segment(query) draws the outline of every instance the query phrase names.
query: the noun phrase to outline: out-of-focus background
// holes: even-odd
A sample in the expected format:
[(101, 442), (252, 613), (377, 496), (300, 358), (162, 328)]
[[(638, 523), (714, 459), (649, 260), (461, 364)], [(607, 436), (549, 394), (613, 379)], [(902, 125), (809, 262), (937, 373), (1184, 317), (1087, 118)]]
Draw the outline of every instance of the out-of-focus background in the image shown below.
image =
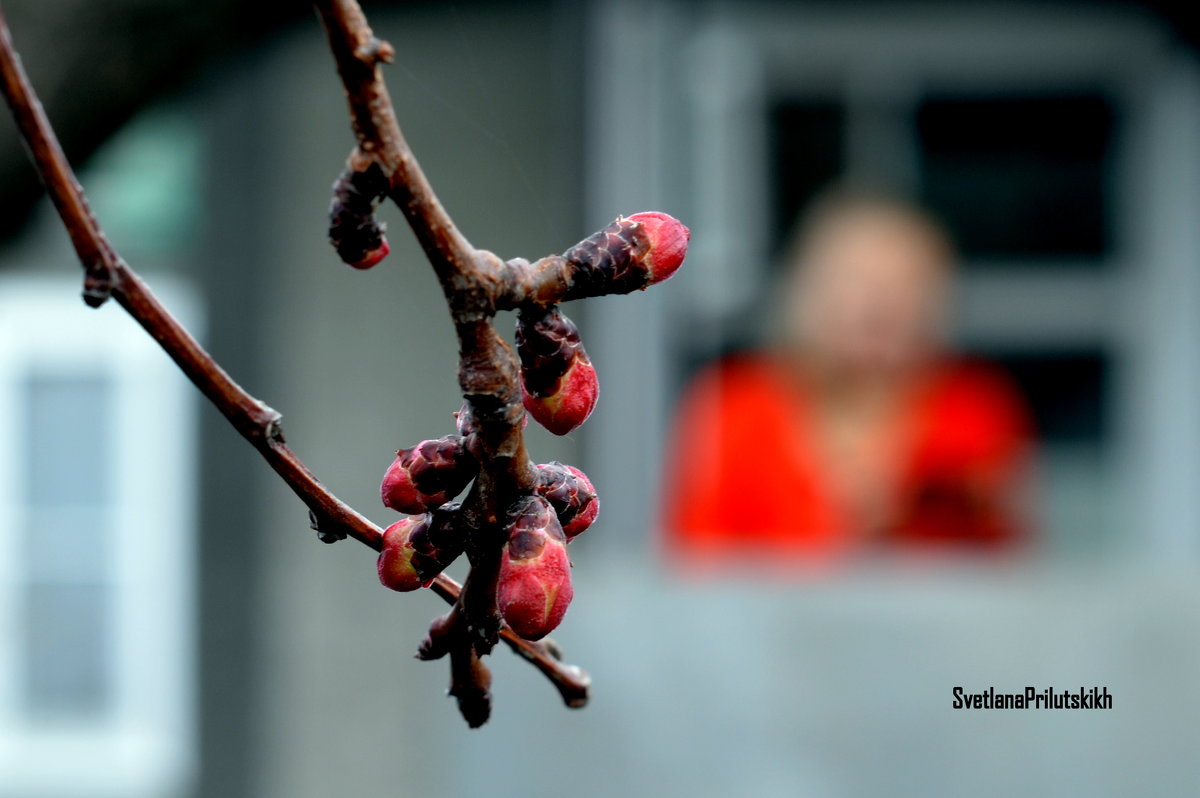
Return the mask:
[[(606, 2), (368, 3), (375, 30), (398, 50), (387, 76), (407, 135), (445, 203), (470, 239), (507, 257), (560, 251), (621, 213), (665, 209), (692, 226), (692, 250), (681, 274), (656, 290), (572, 307), (603, 382), (602, 402), (589, 424), (562, 440), (530, 427), (534, 456), (580, 464), (603, 493), (601, 520), (573, 546), (577, 597), (557, 640), (596, 679), (591, 707), (569, 712), (533, 670), (498, 650), (492, 722), (470, 733), (444, 695), (446, 668), (410, 657), (440, 603), (431, 595), (397, 596), (377, 586), (372, 555), (351, 542), (325, 547), (308, 528), (305, 510), (115, 305), (89, 312), (78, 299), (78, 268), (7, 122), (0, 130), (0, 797), (116, 796), (535, 795), (834, 796), (1195, 794), (1200, 655), (1200, 93), (1199, 29), (1168, 3)], [(304, 4), (117, 0), (5, 1), (15, 41), (112, 240), (248, 389), (284, 413), (289, 442), (334, 491), (383, 525), (377, 483), (395, 448), (449, 432), (456, 401), (454, 340), (436, 283), (393, 207), (385, 209), (394, 254), (368, 274), (342, 267), (324, 239), (329, 188), (351, 144), (341, 92), (319, 26)], [(921, 198), (950, 221), (964, 254), (952, 335), (957, 345), (1005, 367), (1031, 402), (1039, 429), (1035, 509), (1043, 546), (1032, 561), (1015, 567), (859, 568), (834, 578), (694, 580), (670, 567), (656, 540), (661, 446), (678, 392), (699, 365), (750, 341), (791, 218), (821, 185), (843, 176), (886, 182)], [(953, 689), (1108, 686), (1112, 711), (952, 711)]]

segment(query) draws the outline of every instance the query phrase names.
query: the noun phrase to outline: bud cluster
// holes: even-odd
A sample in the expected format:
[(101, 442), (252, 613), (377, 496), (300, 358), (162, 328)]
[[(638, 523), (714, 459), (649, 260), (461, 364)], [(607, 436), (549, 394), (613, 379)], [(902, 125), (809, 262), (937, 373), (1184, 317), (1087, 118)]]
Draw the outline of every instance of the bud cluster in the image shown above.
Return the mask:
[[(584, 423), (595, 407), (599, 392), (597, 374), (583, 346), (577, 326), (554, 305), (530, 304), (519, 309), (516, 340), (522, 366), (521, 377), (524, 404), (529, 414), (555, 435), (566, 435)], [(639, 290), (668, 278), (679, 268), (685, 256), (691, 231), (675, 218), (661, 212), (643, 212), (619, 219), (568, 250), (562, 257), (568, 275), (561, 295), (564, 300)]]
[[(517, 634), (533, 641), (542, 638), (560, 623), (573, 595), (566, 544), (591, 525), (599, 513), (599, 499), (591, 482), (580, 469), (556, 461), (537, 465), (534, 493), (522, 496), (508, 508), (503, 522), (506, 542), (501, 556), (495, 601), (502, 617)], [(478, 473), (478, 464), (470, 448), (478, 426), (467, 403), (455, 414), (459, 434), (422, 442), (399, 452), (382, 480), (381, 497), (385, 506), (410, 515), (386, 528), (377, 565), (379, 579), (385, 587), (404, 592), (426, 587), (467, 549), (471, 533), (457, 502), (451, 502)]]
[[(384, 530), (377, 569), (381, 584), (395, 591), (412, 591), (432, 585), (443, 571), (466, 552), (472, 571), (449, 613), (433, 621), (417, 655), (422, 659), (451, 658), (451, 692), (472, 728), (485, 722), (490, 712), (490, 674), (479, 658), (491, 650), (501, 619), (514, 634), (528, 641), (542, 640), (560, 624), (574, 596), (568, 544), (596, 522), (600, 500), (589, 478), (580, 469), (555, 461), (531, 468), (511, 455), (525, 450), (515, 426), (519, 409), (510, 398), (515, 394), (512, 378), (495, 363), (483, 363), (504, 377), (505, 392), (470, 394), (455, 416), (456, 433), (399, 450), (381, 482), (380, 493), (384, 506), (407, 515)], [(683, 261), (690, 234), (686, 226), (667, 214), (648, 212), (620, 218), (562, 255), (547, 259), (547, 293), (527, 292), (518, 303), (516, 337), (524, 425), (530, 416), (555, 435), (566, 435), (581, 426), (595, 409), (599, 393), (598, 378), (576, 325), (559, 310), (558, 301), (643, 289), (672, 275)], [(343, 260), (357, 268), (369, 268), (387, 255), (387, 242), (373, 215), (373, 203), (389, 191), (381, 171), (373, 167), (361, 172), (347, 171), (335, 186), (330, 236)], [(477, 480), (462, 504), (453, 501)], [(549, 641), (536, 650), (554, 657)], [(461, 369), (469, 363), (464, 352)]]

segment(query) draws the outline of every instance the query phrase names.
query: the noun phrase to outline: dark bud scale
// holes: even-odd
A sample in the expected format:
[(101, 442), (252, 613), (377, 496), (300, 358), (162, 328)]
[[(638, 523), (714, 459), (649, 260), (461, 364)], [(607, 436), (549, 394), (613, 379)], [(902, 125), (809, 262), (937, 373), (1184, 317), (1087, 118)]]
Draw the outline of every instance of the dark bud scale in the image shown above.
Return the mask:
[(580, 469), (554, 461), (546, 464), (539, 464), (537, 493), (546, 499), (554, 510), (567, 540), (571, 540), (590, 526), (595, 520), (599, 511), (599, 498), (591, 482)]
[(465, 439), (458, 435), (450, 435), (439, 439), (424, 441), (412, 448), (399, 450), (395, 459), (385, 474), (381, 486), (381, 497), (385, 506), (406, 514), (421, 514), (444, 504), (462, 492), (478, 472), (478, 465), (470, 452)]

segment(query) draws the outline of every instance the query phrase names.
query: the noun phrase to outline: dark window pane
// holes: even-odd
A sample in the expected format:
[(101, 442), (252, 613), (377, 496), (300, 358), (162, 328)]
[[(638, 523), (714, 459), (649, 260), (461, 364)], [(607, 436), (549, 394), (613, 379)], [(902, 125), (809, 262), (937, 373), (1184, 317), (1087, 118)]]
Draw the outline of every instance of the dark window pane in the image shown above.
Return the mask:
[(108, 381), (99, 376), (82, 376), (68, 377), (32, 375), (26, 385), (26, 448), (25, 457), (29, 504), (33, 506), (56, 506), (66, 504), (104, 504), (109, 490), (109, 427), (111, 391)]
[(843, 107), (835, 102), (784, 100), (774, 105), (769, 116), (771, 179), (773, 218), (773, 251), (777, 252), (783, 246), (797, 216), (817, 192), (839, 177), (844, 172), (844, 154), (845, 116)]
[(22, 696), (27, 714), (33, 719), (46, 720), (69, 719), (73, 721), (102, 716), (111, 706), (110, 646), (113, 631), (110, 627), (110, 589), (93, 585), (32, 584), (25, 590), (24, 639), (21, 649), (24, 656), (24, 681)]
[(1097, 351), (1062, 351), (1058, 352), (987, 352), (986, 357), (1007, 371), (1014, 380), (1031, 406), (1040, 439), (1048, 441), (1102, 443), (1106, 435), (1106, 420), (1109, 397), (1110, 361), (1106, 355)]
[(919, 105), (916, 117), (922, 164), (922, 199), (948, 222), (967, 256), (1093, 258), (1106, 252), (1111, 244), (1107, 223), (1106, 183), (1114, 118), (1109, 101), (1098, 95), (1018, 97), (931, 97)]

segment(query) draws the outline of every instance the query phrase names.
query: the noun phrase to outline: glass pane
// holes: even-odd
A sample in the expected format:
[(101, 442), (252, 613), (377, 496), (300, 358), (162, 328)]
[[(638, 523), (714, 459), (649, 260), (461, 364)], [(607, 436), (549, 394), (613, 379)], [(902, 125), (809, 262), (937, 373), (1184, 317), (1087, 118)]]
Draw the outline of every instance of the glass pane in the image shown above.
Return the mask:
[(100, 583), (109, 581), (112, 563), (110, 515), (107, 508), (96, 506), (61, 506), (57, 507), (29, 507), (26, 512), (23, 577), (30, 582), (53, 582)]
[(111, 704), (110, 648), (111, 644), (111, 592), (109, 588), (98, 586), (47, 584), (32, 584), (25, 592), (24, 633), (23, 637), (24, 683), (21, 693), (28, 716), (37, 720), (69, 719), (73, 722), (104, 716)]
[(28, 492), (27, 501), (31, 506), (96, 505), (105, 503), (110, 489), (107, 455), (110, 443), (111, 390), (108, 381), (99, 375), (62, 376), (32, 375), (26, 384), (27, 424), (25, 457)]
[(784, 245), (798, 215), (820, 190), (840, 176), (844, 169), (845, 112), (842, 105), (834, 101), (785, 100), (779, 102), (771, 109), (769, 119), (772, 206), (774, 211), (773, 242), (776, 251)]
[(1114, 113), (1107, 99), (1097, 94), (1052, 96), (930, 97), (920, 104), (916, 117), (922, 164), (922, 199), (947, 221), (966, 255), (1020, 259), (1042, 257), (1088, 258), (1104, 254), (1111, 245), (1107, 216), (1107, 186)]
[(23, 681), (20, 692), (26, 713), (32, 720), (85, 720), (103, 716), (109, 709), (111, 696), (110, 653), (112, 627), (111, 546), (111, 384), (100, 374), (33, 374), (25, 384), (25, 428), (23, 460), (27, 479), (23, 561), (20, 573), (24, 582), (19, 659)]
[(1106, 421), (1110, 396), (1110, 358), (1107, 353), (1096, 350), (1070, 350), (1066, 351), (1012, 352), (986, 352), (986, 358), (1007, 370), (1029, 402), (1038, 428), (1038, 435), (1043, 441), (1101, 444), (1107, 436)]

